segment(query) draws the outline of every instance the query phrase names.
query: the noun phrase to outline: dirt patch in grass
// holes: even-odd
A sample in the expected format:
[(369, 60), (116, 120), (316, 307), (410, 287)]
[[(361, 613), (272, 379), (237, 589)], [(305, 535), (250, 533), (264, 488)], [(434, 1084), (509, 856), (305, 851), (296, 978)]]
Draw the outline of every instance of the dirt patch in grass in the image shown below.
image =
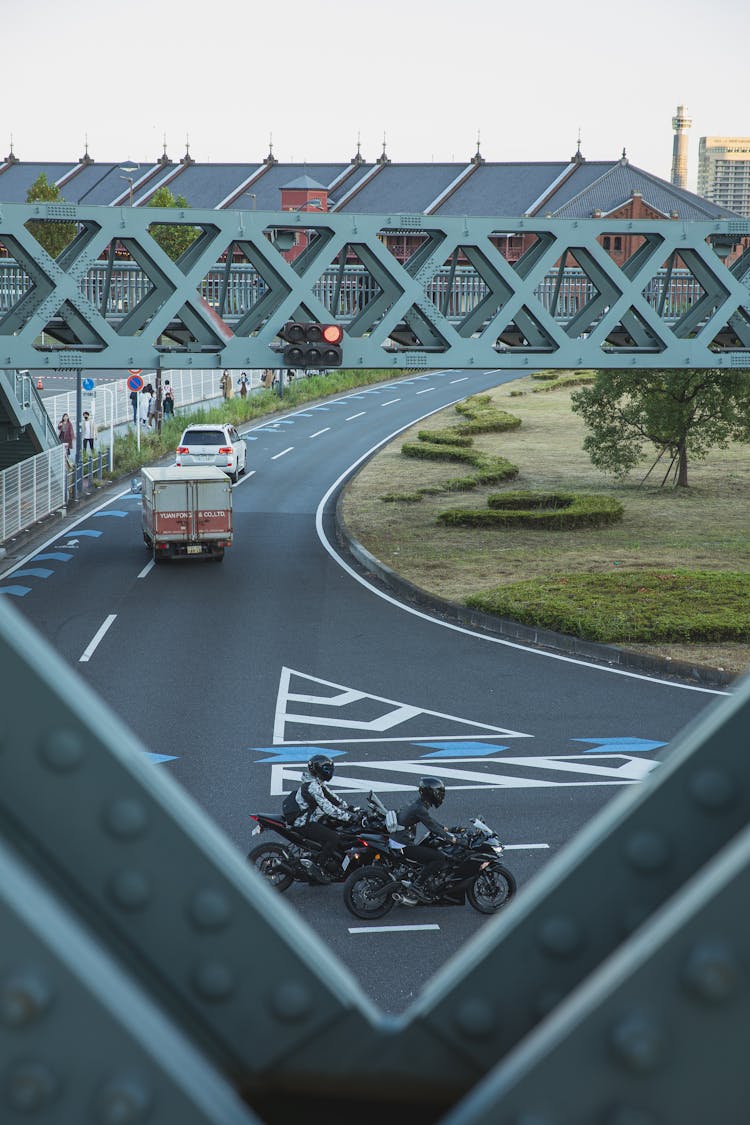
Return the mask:
[[(343, 503), (344, 516), (352, 534), (376, 557), (416, 585), (437, 596), (456, 602), (491, 586), (563, 573), (605, 573), (623, 569), (680, 567), (685, 569), (750, 571), (750, 445), (738, 445), (711, 452), (707, 461), (690, 464), (690, 489), (659, 488), (667, 467), (658, 465), (644, 481), (653, 459), (646, 460), (625, 484), (596, 472), (582, 448), (584, 424), (570, 409), (570, 390), (563, 388), (540, 395), (529, 393), (536, 384), (529, 378), (490, 391), (494, 405), (522, 417), (519, 430), (474, 436), (474, 447), (494, 456), (503, 456), (519, 467), (519, 475), (508, 488), (608, 493), (621, 502), (625, 510), (622, 522), (602, 528), (571, 532), (457, 528), (437, 525), (438, 512), (453, 506), (484, 508), (496, 484), (453, 495), (427, 495), (418, 503), (385, 503), (382, 495), (434, 487), (451, 478), (471, 475), (459, 466), (408, 459), (399, 453), (403, 442), (416, 441), (420, 422), (375, 456), (348, 486)], [(735, 674), (750, 670), (750, 644), (641, 645), (628, 644), (630, 650), (722, 669)], [(453, 407), (431, 418), (431, 429), (455, 425), (462, 420)]]

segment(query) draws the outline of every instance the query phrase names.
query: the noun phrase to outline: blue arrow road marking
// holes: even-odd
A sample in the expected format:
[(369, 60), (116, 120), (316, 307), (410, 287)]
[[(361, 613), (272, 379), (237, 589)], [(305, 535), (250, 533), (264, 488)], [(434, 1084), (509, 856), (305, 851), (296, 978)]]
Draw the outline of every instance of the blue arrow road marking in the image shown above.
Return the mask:
[(99, 530), (80, 530), (76, 529), (75, 533), (70, 533), (67, 535), (59, 537), (62, 539), (71, 539), (74, 535), (77, 537), (83, 536), (95, 538), (97, 537), (101, 537), (103, 533)]
[(109, 517), (125, 517), (128, 513), (122, 510), (108, 509), (92, 514), (92, 519), (94, 516)]
[(594, 743), (594, 745), (584, 753), (596, 753), (604, 750), (608, 753), (646, 753), (665, 746), (665, 742), (655, 741), (631, 737), (611, 737), (609, 738), (576, 738), (571, 741), (586, 743)]
[(144, 752), (145, 756), (150, 759), (154, 764), (175, 760), (177, 760), (177, 756), (173, 756), (151, 752)]
[(422, 756), (428, 758), (465, 757), (479, 757), (494, 754), (510, 748), (508, 746), (487, 744), (482, 742), (462, 741), (454, 742), (429, 742), (420, 745), (438, 748), (432, 752)]
[(27, 595), (31, 590), (31, 588), (23, 586), (11, 586), (7, 587), (0, 587), (0, 594), (8, 594), (13, 596), (22, 597)]
[(282, 747), (250, 748), (251, 751), (271, 755), (271, 757), (263, 759), (262, 762), (287, 763), (306, 761), (314, 754), (321, 753), (331, 758), (344, 755), (346, 751), (327, 749), (314, 746), (297, 747)]
[(33, 576), (45, 579), (52, 575), (55, 571), (45, 568), (31, 568), (14, 572), (14, 577)]
[(50, 552), (36, 555), (34, 561), (38, 562), (45, 560), (50, 560), (63, 562), (67, 562), (74, 558), (72, 554), (61, 552)]

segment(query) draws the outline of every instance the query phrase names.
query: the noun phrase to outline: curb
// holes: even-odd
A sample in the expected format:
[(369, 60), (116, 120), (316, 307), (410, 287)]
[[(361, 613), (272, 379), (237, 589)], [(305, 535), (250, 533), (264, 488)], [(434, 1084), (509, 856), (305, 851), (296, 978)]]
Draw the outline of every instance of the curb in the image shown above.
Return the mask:
[(727, 687), (738, 678), (727, 672), (684, 661), (670, 660), (629, 651), (615, 646), (600, 644), (549, 630), (525, 625), (510, 619), (495, 617), (433, 595), (402, 577), (374, 556), (350, 533), (342, 513), (343, 485), (336, 499), (334, 518), (339, 544), (361, 571), (380, 580), (385, 587), (405, 602), (426, 610), (440, 619), (507, 640), (625, 670), (658, 675), (663, 678), (697, 683), (702, 686)]

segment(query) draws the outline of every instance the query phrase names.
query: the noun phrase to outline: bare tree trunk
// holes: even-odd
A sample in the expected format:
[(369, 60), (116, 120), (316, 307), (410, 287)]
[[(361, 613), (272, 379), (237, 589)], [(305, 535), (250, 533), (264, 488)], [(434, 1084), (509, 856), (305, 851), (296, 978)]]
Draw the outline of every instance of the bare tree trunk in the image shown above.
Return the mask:
[(677, 487), (688, 488), (688, 461), (686, 443), (685, 439), (681, 438), (678, 443), (678, 470), (676, 484)]

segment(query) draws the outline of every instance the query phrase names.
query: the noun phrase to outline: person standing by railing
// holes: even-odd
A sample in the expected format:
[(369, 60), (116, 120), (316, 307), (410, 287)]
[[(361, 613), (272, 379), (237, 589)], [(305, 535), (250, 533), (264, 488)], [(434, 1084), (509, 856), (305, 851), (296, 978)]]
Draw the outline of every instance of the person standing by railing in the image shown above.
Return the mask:
[(65, 452), (66, 458), (68, 458), (74, 442), (74, 430), (68, 414), (64, 413), (57, 427), (59, 440), (65, 447)]

